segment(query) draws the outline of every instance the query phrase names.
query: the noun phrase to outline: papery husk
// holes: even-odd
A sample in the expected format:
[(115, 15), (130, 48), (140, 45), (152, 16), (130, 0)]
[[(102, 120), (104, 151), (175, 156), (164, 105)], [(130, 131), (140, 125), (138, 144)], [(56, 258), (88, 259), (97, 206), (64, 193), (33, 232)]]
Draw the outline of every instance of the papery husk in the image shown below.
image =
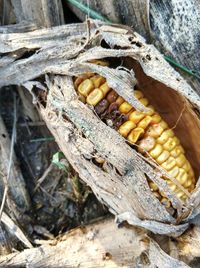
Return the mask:
[[(64, 33), (65, 38), (58, 43), (55, 37), (50, 34), (56, 31), (48, 29), (49, 40), (42, 39), (45, 34), (45, 30), (35, 31), (32, 36), (39, 36), (39, 41), (37, 47), (31, 39), (16, 45), (15, 41), (20, 39), (24, 34), (5, 35), (1, 38), (3, 42), (0, 46), (0, 51), (12, 52), (17, 48), (42, 48), (28, 58), (16, 61), (11, 64), (0, 69), (1, 85), (16, 84), (25, 85), (34, 96), (44, 120), (55, 138), (60, 148), (79, 175), (92, 189), (100, 201), (104, 203), (120, 222), (127, 221), (129, 224), (145, 228), (155, 233), (173, 236), (179, 236), (188, 228), (191, 220), (199, 214), (199, 187), (197, 187), (185, 204), (172, 192), (165, 181), (161, 177), (167, 173), (158, 167), (155, 169), (152, 162), (147, 161), (135, 150), (129, 146), (126, 142), (117, 132), (106, 125), (95, 115), (90, 107), (82, 103), (78, 98), (73, 84), (72, 77), (90, 71), (101, 74), (106, 77), (109, 85), (115, 89), (118, 94), (140, 111), (145, 111), (145, 107), (136, 100), (133, 95), (134, 85), (138, 82), (146, 92), (151, 101), (162, 98), (164, 107), (170, 106), (171, 115), (162, 114), (171, 127), (177, 123), (177, 116), (182, 114), (178, 123), (177, 134), (183, 145), (192, 150), (188, 154), (197, 176), (198, 174), (200, 141), (197, 140), (200, 130), (199, 116), (200, 98), (180, 75), (165, 61), (160, 53), (151, 45), (147, 45), (142, 37), (125, 27), (113, 25), (105, 25), (97, 21), (90, 21), (86, 24), (79, 24), (66, 27)], [(177, 212), (177, 217), (172, 216), (152, 193), (148, 185), (146, 176), (152, 180), (168, 198)], [(88, 62), (94, 59), (105, 59), (104, 58), (123, 59), (125, 67), (113, 69), (109, 67), (97, 66)], [(46, 92), (47, 96), (46, 103), (40, 102), (32, 89), (36, 85), (42, 91), (44, 86), (32, 80), (45, 75)], [(91, 160), (98, 155), (102, 157), (111, 165), (110, 171), (106, 172), (94, 164)], [(57, 27), (57, 36), (61, 37), (65, 26)], [(110, 48), (101, 47), (102, 41)], [(159, 101), (152, 104), (159, 106)], [(154, 87), (158, 92), (153, 92)], [(9, 39), (9, 45), (5, 41)], [(184, 112), (181, 114), (184, 104)], [(176, 180), (171, 178), (179, 186)]]

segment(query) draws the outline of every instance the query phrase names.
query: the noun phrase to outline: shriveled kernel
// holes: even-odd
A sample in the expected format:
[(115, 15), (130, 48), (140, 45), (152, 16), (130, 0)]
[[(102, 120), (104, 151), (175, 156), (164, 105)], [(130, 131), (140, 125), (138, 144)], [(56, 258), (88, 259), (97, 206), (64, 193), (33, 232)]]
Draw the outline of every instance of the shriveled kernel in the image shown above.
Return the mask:
[(104, 113), (108, 107), (109, 105), (109, 103), (105, 98), (103, 99), (95, 106), (95, 110), (98, 115), (100, 115)]
[(99, 75), (96, 75), (91, 78), (90, 79), (94, 85), (95, 88), (99, 88), (104, 82), (105, 84), (106, 79), (105, 81), (105, 78)]
[(144, 98), (139, 99), (139, 101), (145, 106), (147, 106), (149, 102), (148, 99)]
[(153, 182), (149, 182), (150, 189), (153, 191), (157, 191), (159, 189), (157, 185)]
[(138, 146), (138, 151), (142, 153), (147, 152), (148, 152), (152, 149), (153, 149), (156, 143), (155, 139), (154, 138), (149, 136), (150, 137), (146, 137), (139, 141)]
[(171, 156), (175, 157), (174, 158), (178, 157), (181, 153), (184, 153), (184, 150), (182, 146), (180, 145), (177, 146), (170, 152)]
[(184, 169), (180, 168), (179, 167), (179, 172), (177, 176), (176, 177), (176, 178), (182, 185), (187, 181), (188, 177), (188, 176)]
[(168, 171), (173, 168), (176, 164), (176, 162), (174, 158), (170, 156), (166, 161), (161, 164), (161, 165), (164, 169)]
[(155, 138), (159, 137), (162, 133), (164, 131), (162, 127), (161, 128), (160, 124), (153, 124), (155, 125), (151, 125), (147, 130), (145, 134), (145, 136), (151, 136)]
[(94, 86), (91, 80), (89, 79), (87, 79), (83, 81), (78, 87), (78, 92), (84, 96), (85, 97), (87, 97), (90, 92), (94, 89)]
[(162, 164), (164, 162), (169, 158), (170, 154), (168, 151), (164, 150), (156, 159), (156, 160), (158, 164)]
[(126, 102), (124, 102), (119, 106), (119, 110), (121, 113), (125, 113), (126, 115), (130, 110), (131, 112), (132, 107), (129, 103), (125, 101)]
[(151, 122), (152, 119), (151, 116), (147, 116), (141, 120), (138, 124), (138, 127), (145, 129), (146, 129)]
[(144, 98), (143, 97), (143, 93), (142, 92), (138, 90), (134, 90), (134, 96), (138, 99)]
[(163, 150), (162, 145), (158, 144), (156, 144), (156, 146), (150, 151), (149, 152), (149, 153), (151, 156), (152, 157), (155, 159), (156, 158), (161, 154)]
[(120, 96), (115, 100), (117, 101), (115, 101), (118, 105), (119, 107), (125, 100)]
[(175, 178), (178, 174), (179, 173), (179, 169), (176, 165), (175, 167), (168, 171), (168, 173), (171, 177)]
[(133, 121), (136, 125), (139, 121), (141, 121), (145, 116), (145, 114), (141, 112), (137, 111), (133, 111), (129, 116), (129, 120)]
[(161, 119), (160, 115), (156, 114), (155, 113), (152, 117), (152, 124), (156, 124), (160, 122), (161, 120)]
[(78, 93), (78, 98), (81, 102), (86, 103), (86, 99), (83, 95), (79, 94)]
[(167, 139), (169, 140), (165, 141), (167, 142), (163, 144), (163, 147), (164, 149), (169, 151), (173, 150), (176, 146), (176, 142), (173, 137), (171, 137)]
[(176, 159), (176, 164), (177, 162), (178, 167), (182, 167), (187, 160), (184, 154), (180, 154)]
[(166, 143), (169, 138), (174, 136), (174, 132), (170, 129), (166, 130), (165, 130), (157, 140), (158, 143), (162, 144)]
[(127, 138), (131, 143), (136, 143), (141, 136), (142, 135), (144, 134), (144, 129), (140, 128), (136, 128), (134, 129), (130, 132), (130, 133)]
[(111, 89), (106, 82), (100, 86), (101, 91), (102, 91), (104, 96), (106, 96), (106, 95)]
[(102, 91), (101, 90), (96, 88), (97, 89), (95, 89), (88, 95), (87, 99), (87, 103), (90, 105), (94, 106), (102, 100), (104, 96), (103, 95)]
[(135, 123), (131, 121), (126, 121), (125, 123), (120, 126), (119, 130), (118, 130), (120, 134), (124, 137), (127, 137), (129, 133), (132, 129), (136, 127)]
[(111, 103), (115, 102), (118, 97), (118, 94), (113, 90), (111, 90), (108, 94), (106, 98), (110, 103)]

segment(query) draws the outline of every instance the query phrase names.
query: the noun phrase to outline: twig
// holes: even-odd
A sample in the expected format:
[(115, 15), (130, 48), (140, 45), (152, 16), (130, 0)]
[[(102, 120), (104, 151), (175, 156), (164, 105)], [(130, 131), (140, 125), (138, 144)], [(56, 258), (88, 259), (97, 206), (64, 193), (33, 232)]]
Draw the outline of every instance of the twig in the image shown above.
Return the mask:
[(16, 130), (17, 112), (16, 97), (15, 93), (13, 93), (14, 105), (13, 126), (12, 133), (12, 134), (10, 150), (10, 154), (9, 161), (8, 169), (7, 178), (3, 176), (5, 186), (3, 196), (1, 205), (0, 210), (0, 221), (1, 223), (1, 218), (4, 207), (6, 200), (8, 189), (8, 183), (10, 175), (12, 165), (13, 161), (14, 145), (16, 137)]
[(38, 179), (37, 184), (34, 190), (34, 194), (38, 188), (39, 188), (42, 183), (46, 178), (50, 172), (51, 172), (53, 167), (53, 163), (51, 163), (48, 168), (44, 171), (43, 175)]

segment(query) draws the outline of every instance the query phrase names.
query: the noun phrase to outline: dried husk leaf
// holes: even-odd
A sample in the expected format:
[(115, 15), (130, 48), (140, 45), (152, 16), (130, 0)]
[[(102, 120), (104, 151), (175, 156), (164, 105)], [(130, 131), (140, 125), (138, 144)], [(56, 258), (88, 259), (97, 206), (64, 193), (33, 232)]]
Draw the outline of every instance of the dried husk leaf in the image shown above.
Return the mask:
[[(72, 165), (79, 173), (80, 177), (89, 185), (97, 196), (119, 219), (150, 230), (155, 233), (165, 234), (173, 236), (178, 236), (186, 230), (189, 225), (190, 219), (198, 215), (198, 206), (197, 195), (192, 194), (187, 204), (183, 204), (170, 189), (167, 184), (162, 178), (163, 174), (167, 177), (167, 173), (152, 162), (146, 161), (143, 157), (127, 144), (125, 140), (116, 132), (101, 121), (88, 106), (80, 102), (77, 96), (73, 85), (72, 76), (91, 71), (101, 74), (107, 78), (109, 85), (116, 89), (117, 93), (139, 110), (143, 111), (144, 107), (133, 97), (133, 87), (136, 82), (134, 72), (139, 72), (132, 68), (137, 61), (141, 67), (143, 73), (148, 78), (169, 88), (169, 94), (174, 94), (186, 103), (189, 119), (194, 118), (191, 123), (200, 131), (198, 116), (191, 109), (199, 111), (200, 103), (200, 98), (179, 74), (166, 63), (158, 51), (151, 45), (146, 45), (143, 38), (127, 29), (109, 25), (102, 25), (91, 21), (91, 28), (89, 32), (80, 24), (76, 25), (80, 35), (73, 34), (76, 30), (76, 26), (68, 27), (64, 34), (66, 39), (58, 43), (51, 37), (50, 28), (48, 32), (50, 39), (46, 46), (30, 57), (23, 60), (18, 60), (7, 66), (0, 69), (1, 85), (16, 84), (28, 84), (31, 90), (31, 80), (46, 74), (45, 79), (48, 92), (45, 106), (39, 102), (39, 108), (45, 122), (52, 133), (61, 149)], [(177, 212), (177, 217), (172, 216), (151, 192), (145, 176), (151, 179), (168, 198)], [(88, 63), (89, 60), (106, 58), (123, 59), (129, 63), (128, 69), (104, 67)], [(103, 157), (111, 166), (110, 172), (106, 172), (94, 164), (91, 160), (97, 155)], [(10, 42), (7, 52), (13, 51), (12, 41), (19, 40), (20, 36), (12, 38), (9, 34)], [(110, 45), (110, 49), (101, 46), (102, 40)], [(62, 36), (63, 28), (56, 27), (59, 35), (59, 28)], [(32, 47), (31, 40), (26, 47)], [(19, 44), (17, 49), (25, 47)], [(176, 180), (172, 179), (176, 184), (180, 186)], [(84, 144), (84, 150), (79, 144)], [(88, 153), (85, 152), (88, 145)], [(177, 225), (177, 218), (180, 223)], [(32, 85), (34, 88), (35, 80)], [(41, 46), (45, 43), (41, 42)]]

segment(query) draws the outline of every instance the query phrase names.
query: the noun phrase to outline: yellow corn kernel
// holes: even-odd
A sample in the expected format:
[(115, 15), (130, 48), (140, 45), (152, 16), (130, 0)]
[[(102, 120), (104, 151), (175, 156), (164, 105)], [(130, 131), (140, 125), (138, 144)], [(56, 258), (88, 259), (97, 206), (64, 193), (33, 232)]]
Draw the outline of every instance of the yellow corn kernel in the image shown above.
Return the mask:
[(180, 168), (179, 167), (179, 172), (177, 176), (176, 177), (176, 178), (182, 185), (187, 181), (188, 177), (188, 176), (184, 169)]
[(184, 154), (180, 154), (176, 159), (176, 164), (177, 162), (178, 167), (182, 167), (187, 160)]
[(176, 164), (176, 162), (174, 158), (170, 156), (166, 161), (161, 164), (161, 165), (164, 169), (168, 171), (172, 169)]
[(164, 197), (165, 198), (162, 198), (160, 202), (167, 208), (170, 208), (171, 207), (171, 203), (168, 199)]
[(164, 129), (162, 130), (166, 130), (168, 128), (168, 124), (164, 121), (162, 119), (159, 123), (159, 125)]
[(90, 79), (94, 85), (95, 88), (99, 88), (104, 82), (105, 84), (106, 79), (105, 81), (105, 78), (99, 75), (96, 75), (90, 78)]
[(160, 200), (161, 198), (160, 194), (157, 192), (153, 192), (155, 191), (151, 192), (155, 195), (154, 196)]
[(167, 142), (163, 144), (163, 148), (166, 150), (170, 151), (174, 149), (175, 148), (177, 144), (176, 145), (176, 140), (174, 140), (174, 137), (170, 137), (167, 141)]
[(149, 182), (150, 189), (153, 191), (155, 191), (159, 190), (158, 186), (153, 182)]
[(103, 95), (102, 91), (99, 89), (97, 88), (95, 89), (88, 95), (87, 100), (86, 98), (88, 104), (94, 106), (102, 100), (104, 96)]
[(109, 62), (104, 60), (98, 60), (94, 59), (96, 60), (92, 60), (88, 62), (93, 63), (97, 65), (105, 66), (109, 66)]
[(168, 130), (165, 130), (157, 140), (158, 143), (163, 144), (167, 142), (168, 138), (173, 137), (174, 136), (174, 132), (170, 129), (166, 129)]
[(79, 85), (86, 79), (87, 79), (87, 75), (83, 75), (78, 77), (77, 77), (74, 82), (75, 89), (77, 90)]
[(85, 97), (87, 97), (90, 92), (94, 89), (94, 86), (91, 80), (89, 79), (85, 79), (78, 87), (78, 92), (84, 96)]
[(166, 197), (165, 193), (161, 191), (159, 191), (159, 192), (162, 197)]
[(100, 86), (101, 91), (102, 91), (104, 96), (106, 96), (106, 95), (111, 89), (106, 82), (104, 83)]
[(175, 167), (168, 171), (168, 173), (171, 177), (175, 178), (178, 174), (179, 173), (179, 169), (176, 165)]
[(188, 188), (193, 184), (192, 180), (188, 175), (188, 178), (184, 184), (183, 183), (184, 188)]
[(148, 152), (152, 149), (153, 149), (156, 143), (155, 139), (154, 138), (149, 136), (150, 137), (146, 137), (139, 141), (138, 146), (138, 151), (142, 153), (147, 152)]
[(189, 188), (188, 190), (191, 192), (193, 192), (196, 186), (194, 185), (196, 184), (192, 184)]
[(160, 136), (164, 130), (160, 124), (153, 124), (155, 125), (151, 125), (147, 130), (145, 134), (145, 136), (151, 136), (155, 138), (156, 138)]
[(172, 181), (168, 180), (167, 180), (168, 185), (171, 190), (174, 191), (178, 188), (176, 186)]
[(118, 130), (120, 134), (124, 137), (127, 137), (129, 133), (132, 129), (136, 127), (135, 123), (131, 121), (126, 121), (125, 123), (120, 126), (119, 130)]
[(185, 193), (182, 197), (182, 200), (185, 201), (188, 197)]
[(132, 107), (129, 103), (125, 101), (126, 102), (124, 102), (119, 106), (119, 110), (121, 113), (125, 113), (126, 115), (130, 110), (131, 112)]
[(134, 90), (134, 96), (138, 99), (144, 98), (143, 97), (143, 93), (142, 92), (138, 90)]
[(173, 138), (177, 145), (181, 144), (180, 143), (180, 140), (175, 136)]
[(153, 106), (152, 105), (148, 105), (147, 108), (151, 109), (147, 112), (144, 113), (147, 115), (153, 116), (152, 115), (154, 114), (155, 110)]
[(189, 176), (192, 178), (194, 177), (194, 172), (192, 168), (188, 171)]
[(136, 143), (141, 136), (143, 133), (144, 135), (144, 129), (140, 128), (136, 128), (134, 129), (130, 132), (130, 133), (127, 138), (131, 143)]
[(180, 145), (176, 146), (172, 151), (170, 151), (171, 156), (175, 157), (174, 158), (178, 157), (181, 153), (184, 153), (184, 150), (182, 146)]
[(149, 102), (148, 99), (144, 98), (139, 99), (139, 101), (145, 106), (147, 106)]
[(187, 162), (187, 158), (186, 161), (184, 165), (181, 167), (187, 172), (190, 170), (191, 166), (190, 167), (188, 160)]
[(141, 120), (138, 124), (138, 127), (145, 129), (146, 129), (151, 122), (152, 119), (151, 116), (147, 116)]
[(96, 157), (95, 160), (97, 163), (102, 164), (105, 162), (105, 161), (106, 160), (101, 157)]
[(175, 193), (178, 198), (183, 199), (181, 198), (185, 195), (183, 191), (179, 190), (178, 189)]
[(119, 96), (116, 100), (115, 102), (120, 106), (125, 100), (120, 96)]
[(152, 117), (152, 124), (156, 124), (160, 122), (161, 120), (161, 118), (159, 114), (154, 114)]
[(145, 116), (145, 114), (141, 112), (137, 111), (133, 111), (129, 116), (129, 120), (133, 121), (136, 125), (139, 121), (141, 121)]
[(170, 154), (168, 151), (165, 150), (163, 151), (162, 152), (156, 159), (156, 160), (158, 164), (162, 164), (164, 162), (169, 158)]
[(162, 152), (163, 150), (162, 145), (158, 144), (156, 144), (154, 148), (150, 151), (149, 152), (149, 153), (153, 159), (157, 158)]

